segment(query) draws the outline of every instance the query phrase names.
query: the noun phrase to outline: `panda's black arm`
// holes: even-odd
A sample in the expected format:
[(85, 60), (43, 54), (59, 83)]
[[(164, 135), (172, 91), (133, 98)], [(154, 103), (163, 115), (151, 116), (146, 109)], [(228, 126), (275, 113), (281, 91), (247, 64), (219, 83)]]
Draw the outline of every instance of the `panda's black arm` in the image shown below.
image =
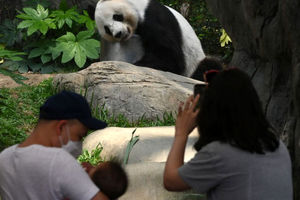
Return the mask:
[(182, 39), (180, 27), (176, 19), (169, 9), (164, 6), (160, 4), (156, 1), (152, 0), (149, 5), (144, 17), (145, 18), (143, 22), (139, 24), (136, 33), (140, 35), (142, 42), (144, 50), (144, 55), (141, 60), (140, 60), (134, 64), (138, 65), (145, 66), (166, 71), (168, 71), (179, 74), (183, 74), (185, 67), (185, 63), (184, 56), (182, 48)]

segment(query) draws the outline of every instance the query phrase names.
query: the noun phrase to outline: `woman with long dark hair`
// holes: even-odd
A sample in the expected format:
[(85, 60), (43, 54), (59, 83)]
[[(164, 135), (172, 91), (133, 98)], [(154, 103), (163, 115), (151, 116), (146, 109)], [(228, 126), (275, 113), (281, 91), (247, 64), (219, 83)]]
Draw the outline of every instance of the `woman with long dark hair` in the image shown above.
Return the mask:
[[(199, 99), (199, 95), (195, 97), (191, 96), (184, 105), (179, 106), (175, 129), (175, 136), (173, 144), (166, 163), (164, 175), (164, 185), (166, 189), (173, 191), (179, 191), (191, 188), (198, 193), (207, 193), (207, 200), (293, 200), (293, 193), (290, 156), (285, 146), (276, 135), (275, 131), (271, 126), (264, 115), (260, 101), (248, 75), (240, 70), (236, 69), (228, 69), (217, 74), (208, 86), (201, 101), (200, 110), (195, 109)], [(194, 146), (197, 152), (193, 159), (184, 164), (184, 151), (187, 140), (189, 134), (197, 125), (200, 137)]]

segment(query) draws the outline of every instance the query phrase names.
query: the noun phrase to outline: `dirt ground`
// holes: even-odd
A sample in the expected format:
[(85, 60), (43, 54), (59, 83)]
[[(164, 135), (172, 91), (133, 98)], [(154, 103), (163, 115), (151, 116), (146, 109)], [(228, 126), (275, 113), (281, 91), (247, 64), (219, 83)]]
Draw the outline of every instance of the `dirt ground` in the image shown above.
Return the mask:
[[(55, 76), (55, 74), (38, 74), (26, 73), (28, 74), (23, 74), (21, 75), (29, 79), (22, 82), (26, 83), (24, 84), (33, 85), (37, 85), (44, 80)], [(0, 74), (0, 88), (13, 88), (21, 86), (20, 84), (16, 83), (13, 79), (8, 76), (6, 76), (2, 74)]]

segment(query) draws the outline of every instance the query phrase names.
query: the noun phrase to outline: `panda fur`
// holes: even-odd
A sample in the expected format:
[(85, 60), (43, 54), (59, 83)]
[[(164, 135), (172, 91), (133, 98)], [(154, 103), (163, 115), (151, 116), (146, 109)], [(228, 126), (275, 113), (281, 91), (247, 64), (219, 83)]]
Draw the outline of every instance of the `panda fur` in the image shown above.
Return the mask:
[(145, 66), (164, 71), (167, 71), (190, 77), (196, 69), (199, 63), (205, 56), (200, 42), (193, 29), (184, 17), (172, 8), (162, 5), (156, 0), (100, 0), (97, 4), (95, 12), (95, 19), (98, 30), (101, 36), (101, 50), (100, 57), (101, 61), (107, 60), (128, 62), (140, 66)]

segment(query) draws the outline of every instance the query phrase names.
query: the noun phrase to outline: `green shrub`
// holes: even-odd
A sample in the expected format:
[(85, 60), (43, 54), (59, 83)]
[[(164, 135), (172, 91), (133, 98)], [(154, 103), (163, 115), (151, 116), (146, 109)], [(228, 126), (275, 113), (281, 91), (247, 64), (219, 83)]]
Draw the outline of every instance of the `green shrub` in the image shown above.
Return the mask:
[[(213, 55), (222, 57), (225, 62), (229, 62), (233, 51), (233, 48), (231, 43), (222, 48), (220, 38), (222, 34), (222, 27), (216, 18), (212, 15), (208, 9), (204, 0), (194, 1), (196, 0), (187, 0), (183, 2), (190, 4), (189, 10), (189, 14), (186, 18), (193, 28), (201, 41), (202, 47), (204, 50), (205, 54), (209, 55)], [(179, 0), (159, 0), (160, 2), (173, 8), (180, 12), (180, 8), (182, 5), (183, 1)]]
[[(68, 8), (65, 6), (61, 6), (61, 9), (53, 10), (46, 8), (39, 4), (38, 4), (36, 8), (26, 7), (16, 17), (19, 19), (7, 20), (1, 25), (3, 28), (0, 32), (0, 41), (10, 48), (27, 53), (27, 57), (23, 56), (23, 60), (13, 60), (3, 65), (0, 64), (0, 68), (4, 68), (13, 71), (17, 70), (22, 73), (29, 71), (47, 73), (61, 71), (62, 68), (67, 68), (74, 65), (80, 68), (87, 66), (94, 60), (99, 58), (99, 50), (100, 48), (99, 35), (95, 33), (95, 23), (88, 15), (86, 11), (80, 11), (75, 8)], [(16, 40), (10, 35), (21, 37), (21, 39)]]

